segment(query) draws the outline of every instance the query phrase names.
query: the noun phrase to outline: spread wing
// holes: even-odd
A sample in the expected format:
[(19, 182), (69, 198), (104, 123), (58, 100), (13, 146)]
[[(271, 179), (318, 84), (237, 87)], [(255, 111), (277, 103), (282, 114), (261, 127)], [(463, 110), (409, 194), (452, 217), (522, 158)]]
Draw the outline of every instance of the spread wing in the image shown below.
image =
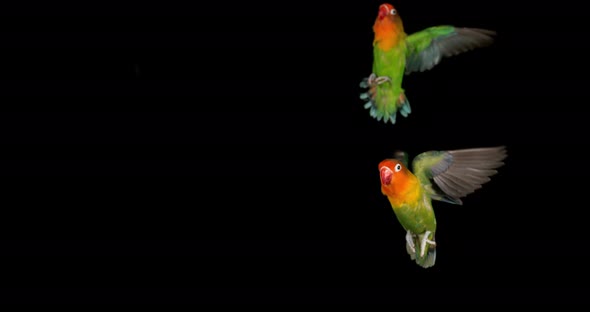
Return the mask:
[(429, 70), (439, 63), (443, 57), (448, 57), (472, 50), (476, 48), (488, 46), (493, 42), (494, 31), (474, 28), (458, 28), (451, 26), (434, 26), (409, 35), (406, 39), (408, 50), (406, 58), (406, 66), (405, 73), (408, 74), (412, 72)]
[(423, 185), (430, 186), (433, 180), (438, 190), (432, 188), (432, 198), (438, 200), (445, 201), (457, 204), (462, 204), (461, 198), (469, 194), (482, 187), (483, 184), (489, 181), (491, 176), (497, 173), (496, 169), (504, 165), (503, 161), (507, 156), (504, 145), (499, 147), (479, 148), (444, 151), (431, 151), (422, 153), (415, 157), (412, 163), (412, 167), (415, 175), (419, 178)]

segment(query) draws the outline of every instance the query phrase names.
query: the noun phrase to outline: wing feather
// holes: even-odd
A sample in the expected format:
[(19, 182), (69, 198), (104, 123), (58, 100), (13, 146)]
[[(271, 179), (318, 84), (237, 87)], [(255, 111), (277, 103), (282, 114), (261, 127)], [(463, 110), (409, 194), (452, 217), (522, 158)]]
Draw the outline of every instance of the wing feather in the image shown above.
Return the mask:
[(494, 147), (441, 151), (431, 151), (422, 153), (415, 158), (412, 164), (414, 172), (424, 184), (429, 184), (432, 180), (436, 185), (444, 194), (437, 194), (433, 198), (439, 200), (445, 195), (451, 198), (455, 202), (460, 204), (462, 198), (480, 188), (486, 183), (490, 181), (490, 177), (498, 173), (496, 169), (504, 165), (504, 160), (507, 156), (506, 150), (504, 146)]
[(493, 43), (496, 32), (490, 30), (475, 28), (458, 28), (451, 26), (435, 26), (423, 30), (407, 37), (408, 51), (406, 59), (406, 66), (405, 73), (420, 72), (428, 70), (439, 64), (442, 58), (454, 56), (477, 48), (489, 46)]

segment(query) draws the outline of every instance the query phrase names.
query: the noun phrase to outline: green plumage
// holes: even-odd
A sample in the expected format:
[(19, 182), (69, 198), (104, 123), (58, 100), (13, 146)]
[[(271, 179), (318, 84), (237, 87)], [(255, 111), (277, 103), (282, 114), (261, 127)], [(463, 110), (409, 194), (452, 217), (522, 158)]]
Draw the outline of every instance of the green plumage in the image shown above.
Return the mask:
[(434, 265), (436, 253), (436, 249), (428, 245), (424, 246), (424, 252), (423, 254), (421, 242), (425, 235), (429, 235), (425, 238), (434, 241), (436, 230), (436, 220), (434, 211), (432, 207), (430, 194), (421, 189), (418, 199), (414, 202), (406, 202), (399, 206), (392, 208), (397, 219), (405, 230), (416, 235), (412, 238), (415, 249), (415, 253), (409, 252), (410, 256), (420, 265), (426, 268)]
[[(408, 58), (408, 63), (407, 70), (420, 66), (422, 57), (419, 55), (431, 48), (433, 40), (437, 38), (443, 38), (453, 34), (455, 28), (451, 26), (434, 26), (413, 34), (407, 37), (406, 40), (408, 48), (407, 54)], [(437, 56), (433, 55), (429, 59), (433, 59)]]
[[(389, 182), (385, 182), (382, 174), (382, 187), (390, 202), (398, 221), (407, 232), (406, 243), (406, 249), (412, 259), (421, 266), (427, 268), (434, 265), (436, 257), (436, 249), (435, 236), (437, 224), (434, 211), (432, 207), (432, 200), (444, 201), (455, 204), (462, 204), (461, 198), (481, 188), (483, 184), (489, 181), (491, 176), (497, 173), (496, 169), (503, 165), (503, 161), (506, 157), (505, 147), (499, 147), (467, 149), (444, 151), (430, 151), (421, 153), (414, 158), (411, 164), (411, 171), (407, 170), (401, 178), (396, 178), (394, 171), (398, 165), (393, 168), (389, 168), (388, 160), (384, 160), (380, 166), (380, 171), (384, 167), (388, 168), (392, 176)], [(408, 158), (407, 153), (398, 150), (393, 158), (406, 168)], [(405, 186), (403, 191), (389, 191), (396, 189), (394, 183), (401, 183)]]
[(406, 59), (406, 46), (404, 42), (387, 51), (384, 51), (376, 47), (374, 49), (374, 56), (373, 73), (378, 76), (385, 76), (391, 79), (391, 83), (384, 83), (376, 86), (375, 94), (371, 95), (375, 105), (375, 117), (379, 120), (383, 119), (385, 122), (390, 121), (395, 124), (396, 113), (403, 105), (407, 105), (408, 108), (404, 110), (404, 116), (409, 110), (409, 103), (400, 101), (400, 97), (404, 91), (401, 84), (404, 75)]
[[(442, 58), (462, 53), (478, 47), (483, 47), (492, 43), (495, 32), (483, 29), (467, 28), (458, 28), (448, 25), (431, 27), (409, 35), (404, 33), (400, 18), (396, 15), (390, 15), (391, 25), (398, 19), (400, 29), (396, 30), (392, 28), (389, 32), (385, 30), (386, 35), (376, 36), (373, 48), (373, 58), (372, 75), (361, 82), (361, 87), (370, 89), (365, 93), (361, 94), (361, 99), (366, 101), (364, 107), (370, 110), (370, 115), (380, 121), (395, 123), (398, 111), (405, 118), (411, 113), (411, 107), (407, 98), (402, 84), (404, 75), (429, 70), (439, 63)], [(378, 41), (395, 41), (394, 47), (381, 48)], [(382, 26), (379, 29), (388, 28)]]

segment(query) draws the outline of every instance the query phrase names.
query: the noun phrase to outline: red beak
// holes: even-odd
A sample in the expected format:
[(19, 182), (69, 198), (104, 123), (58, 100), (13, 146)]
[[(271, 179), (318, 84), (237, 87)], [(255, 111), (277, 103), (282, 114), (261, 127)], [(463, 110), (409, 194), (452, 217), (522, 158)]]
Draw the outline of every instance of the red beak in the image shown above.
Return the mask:
[(392, 177), (392, 171), (386, 167), (382, 167), (380, 171), (381, 182), (386, 185), (392, 184), (391, 183)]
[(387, 7), (388, 6), (382, 5), (379, 8), (378, 16), (379, 20), (382, 20), (389, 13)]

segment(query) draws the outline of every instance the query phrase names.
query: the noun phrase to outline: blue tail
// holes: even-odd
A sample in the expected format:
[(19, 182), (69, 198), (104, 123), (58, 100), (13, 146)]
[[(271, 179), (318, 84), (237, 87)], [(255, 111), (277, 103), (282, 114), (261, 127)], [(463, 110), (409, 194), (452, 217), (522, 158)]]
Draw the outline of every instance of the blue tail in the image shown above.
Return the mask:
[(410, 104), (403, 91), (399, 96), (395, 104), (396, 109), (392, 109), (393, 107), (387, 110), (382, 109), (378, 109), (376, 102), (379, 99), (376, 99), (376, 91), (375, 87), (368, 84), (368, 78), (365, 78), (361, 81), (360, 86), (362, 88), (368, 88), (367, 92), (361, 94), (360, 97), (361, 100), (365, 101), (364, 108), (369, 110), (371, 116), (379, 121), (383, 120), (386, 124), (388, 121), (392, 124), (395, 124), (398, 110), (403, 117), (407, 117), (411, 113), (411, 109)]
[(407, 117), (411, 112), (411, 108), (409, 100), (407, 98), (404, 93), (401, 93), (397, 104), (400, 109), (400, 113), (403, 117)]

